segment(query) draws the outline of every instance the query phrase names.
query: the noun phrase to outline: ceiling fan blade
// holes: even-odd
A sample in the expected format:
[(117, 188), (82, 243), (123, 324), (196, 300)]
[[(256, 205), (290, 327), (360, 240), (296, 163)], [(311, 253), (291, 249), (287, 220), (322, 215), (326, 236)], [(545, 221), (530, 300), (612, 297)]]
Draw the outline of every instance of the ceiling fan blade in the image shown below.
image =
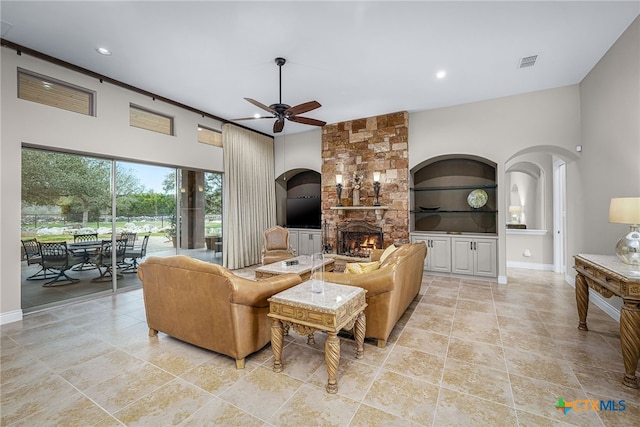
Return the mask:
[(276, 114), (276, 111), (269, 107), (253, 99), (249, 98), (243, 98), (247, 101), (260, 108), (273, 114)]
[(280, 118), (282, 119), (279, 119), (274, 122), (273, 131), (274, 133), (278, 133), (282, 131), (284, 127), (285, 121), (284, 123), (284, 119)]
[(320, 103), (315, 100), (301, 104), (288, 108), (284, 113), (289, 115), (293, 116), (307, 112), (321, 107)]
[(304, 124), (318, 126), (323, 126), (327, 123), (326, 122), (306, 117), (294, 116), (290, 116), (289, 119), (290, 120), (294, 122)]
[(276, 118), (276, 116), (263, 116), (257, 117), (253, 116), (251, 117), (247, 117), (231, 119), (231, 121), (237, 121), (250, 120), (263, 119), (267, 119)]

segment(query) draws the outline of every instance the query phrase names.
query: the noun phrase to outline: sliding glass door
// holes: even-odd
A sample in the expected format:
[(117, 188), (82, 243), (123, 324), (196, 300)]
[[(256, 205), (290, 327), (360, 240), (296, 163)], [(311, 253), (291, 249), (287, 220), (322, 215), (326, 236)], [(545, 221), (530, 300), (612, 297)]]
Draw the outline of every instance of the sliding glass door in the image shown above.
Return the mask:
[[(136, 273), (138, 264), (148, 255), (167, 256), (179, 253), (210, 262), (222, 263), (222, 174), (113, 160), (27, 148), (23, 148), (22, 163), (22, 236), (20, 244), (22, 255), (22, 308), (27, 311), (61, 301), (141, 285)], [(55, 242), (57, 247), (66, 246), (67, 257), (57, 252), (57, 264), (43, 264), (40, 248), (48, 242)]]
[(82, 297), (98, 292), (112, 290), (112, 283), (102, 273), (97, 255), (104, 239), (111, 239), (113, 225), (111, 212), (112, 202), (111, 188), (112, 176), (112, 162), (104, 159), (24, 148), (22, 152), (22, 217), (20, 246), (22, 255), (21, 277), (22, 289), (22, 308), (27, 310), (37, 306), (45, 306), (59, 301)]

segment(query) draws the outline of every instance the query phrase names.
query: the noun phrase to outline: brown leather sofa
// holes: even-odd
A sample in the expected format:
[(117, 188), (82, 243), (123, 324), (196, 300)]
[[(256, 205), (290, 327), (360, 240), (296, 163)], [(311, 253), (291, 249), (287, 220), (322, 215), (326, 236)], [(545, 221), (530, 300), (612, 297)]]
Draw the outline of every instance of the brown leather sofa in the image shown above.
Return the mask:
[(246, 356), (260, 349), (271, 341), (271, 322), (267, 315), (269, 308), (268, 297), (302, 282), (298, 274), (286, 274), (258, 281), (250, 280), (237, 276), (224, 267), (181, 255), (165, 257), (150, 256), (138, 266), (138, 275), (143, 284), (143, 295), (150, 337), (161, 331), (180, 340), (235, 358), (237, 370), (244, 368)]
[(349, 274), (324, 272), (324, 280), (330, 282), (361, 287), (367, 290), (366, 301), (368, 305), (365, 310), (366, 322), (366, 330), (365, 337), (377, 339), (377, 347), (384, 347), (392, 329), (419, 292), (423, 275), (424, 261), (427, 249), (424, 242), (401, 245), (385, 259), (377, 270), (361, 274)]

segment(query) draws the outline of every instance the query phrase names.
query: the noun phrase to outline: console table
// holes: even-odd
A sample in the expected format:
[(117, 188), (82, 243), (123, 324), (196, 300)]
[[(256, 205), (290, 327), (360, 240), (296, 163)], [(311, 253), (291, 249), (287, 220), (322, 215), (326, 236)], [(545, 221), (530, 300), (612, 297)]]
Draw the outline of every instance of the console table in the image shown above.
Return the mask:
[(579, 318), (578, 329), (588, 331), (586, 320), (589, 300), (589, 287), (605, 297), (609, 298), (614, 295), (622, 298), (624, 304), (621, 309), (620, 326), (620, 338), (625, 370), (623, 385), (633, 388), (639, 388), (636, 373), (640, 356), (640, 267), (635, 267), (624, 263), (615, 256), (578, 254), (574, 257), (577, 274), (575, 291)]
[(269, 297), (270, 307), (270, 312), (268, 316), (272, 318), (271, 343), (274, 356), (274, 371), (280, 373), (283, 369), (282, 356), (284, 328), (292, 328), (297, 332), (308, 337), (308, 343), (313, 343), (313, 333), (319, 330), (328, 332), (325, 344), (325, 362), (327, 367), (328, 381), (326, 388), (328, 393), (337, 393), (337, 374), (340, 356), (340, 339), (336, 336), (340, 330), (353, 328), (356, 342), (356, 359), (362, 359), (364, 351), (364, 338), (366, 327), (366, 322), (364, 311), (367, 305), (365, 301), (366, 292), (363, 288), (324, 282), (324, 289), (322, 293), (312, 293), (312, 283), (320, 281), (312, 279)]

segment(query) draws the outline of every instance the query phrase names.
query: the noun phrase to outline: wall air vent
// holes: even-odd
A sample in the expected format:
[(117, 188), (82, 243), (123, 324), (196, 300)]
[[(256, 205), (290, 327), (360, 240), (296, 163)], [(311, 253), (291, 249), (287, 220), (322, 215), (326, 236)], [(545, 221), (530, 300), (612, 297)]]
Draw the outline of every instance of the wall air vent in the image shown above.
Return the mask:
[(526, 68), (534, 66), (538, 57), (538, 55), (532, 55), (534, 56), (522, 57), (520, 61), (519, 68)]

